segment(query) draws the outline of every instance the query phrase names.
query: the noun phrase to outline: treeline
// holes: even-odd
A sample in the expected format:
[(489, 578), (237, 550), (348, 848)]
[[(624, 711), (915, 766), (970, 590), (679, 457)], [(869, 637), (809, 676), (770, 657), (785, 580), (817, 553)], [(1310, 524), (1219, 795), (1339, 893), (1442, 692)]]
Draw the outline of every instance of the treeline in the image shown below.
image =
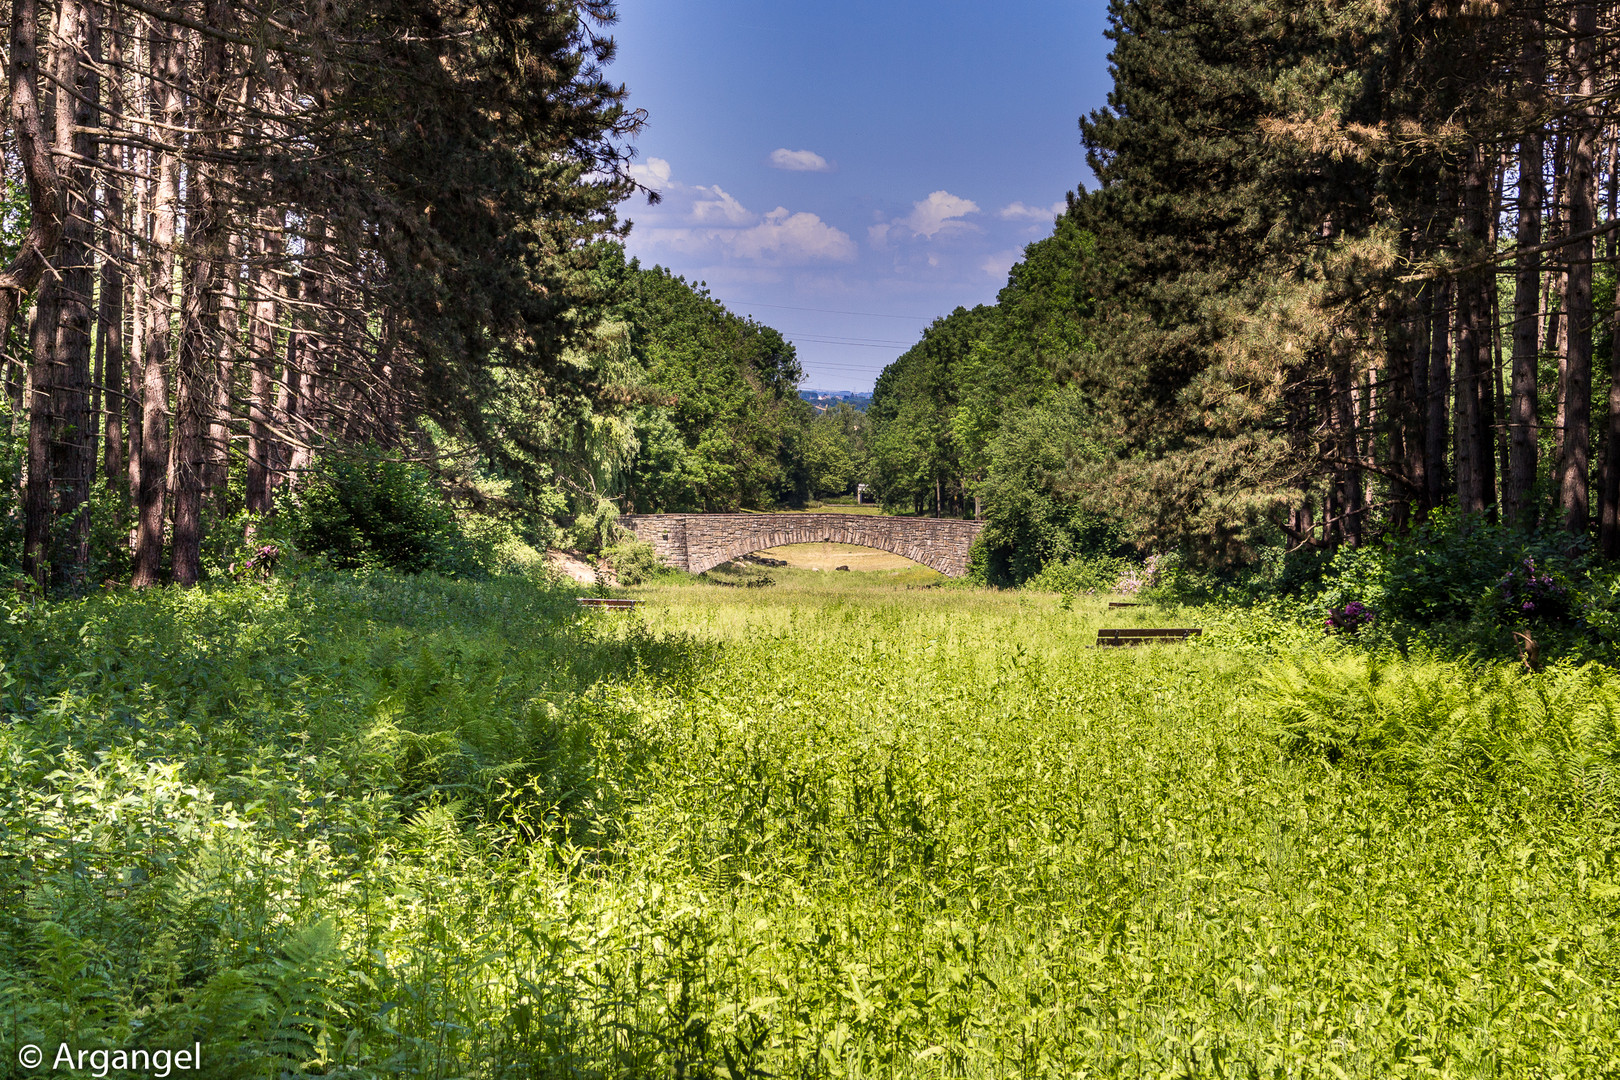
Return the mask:
[[(1593, 538), (1604, 557), (1620, 557), (1620, 379), (1615, 378), (1617, 135), (1616, 5), (1586, 2), (1503, 5), (1407, 3), (1251, 5), (1228, 0), (1116, 0), (1110, 10), (1115, 86), (1108, 106), (1081, 119), (1081, 134), (1101, 189), (1075, 195), (1049, 246), (1076, 236), (1048, 290), (1074, 332), (1048, 349), (1037, 335), (994, 343), (1010, 297), (988, 313), (957, 313), (883, 376), (893, 400), (872, 437), (888, 500), (967, 514), (977, 494), (988, 516), (1004, 516), (1009, 496), (1031, 505), (1003, 523), (1007, 554), (1033, 558), (1054, 505), (1088, 523), (1108, 518), (1141, 548), (1176, 549), (1211, 565), (1245, 564), (1266, 550), (1360, 546), (1452, 507), (1461, 521), (1487, 520)], [(947, 352), (965, 374), (991, 353), (1018, 382), (976, 394), (972, 378), (925, 376)], [(1018, 439), (1047, 409), (1064, 418), (1045, 442)], [(1038, 244), (1013, 279), (1046, 256)], [(974, 343), (950, 344), (959, 327)], [(920, 392), (935, 412), (907, 400)]]
[(629, 409), (613, 421), (620, 440), (611, 457), (619, 463), (603, 489), (624, 512), (717, 512), (795, 505), (851, 492), (863, 457), (864, 417), (847, 407), (819, 413), (797, 395), (802, 372), (793, 346), (776, 330), (730, 312), (700, 283), (690, 283), (660, 267), (646, 268), (620, 254), (605, 262), (605, 292), (615, 298), (604, 324), (624, 354), (621, 397)]
[(1084, 465), (1100, 458), (1095, 411), (1064, 375), (1075, 357), (1094, 353), (1096, 242), (1071, 213), (1058, 219), (1052, 236), (1028, 246), (993, 305), (957, 309), (925, 329), (920, 341), (878, 376), (869, 413), (871, 427), (866, 475), (889, 512), (985, 518), (986, 573), (995, 581), (1023, 581), (1047, 564), (1086, 554), (1112, 554), (1124, 541), (1121, 523), (1095, 500), (1084, 499), (1074, 489), (1073, 478)]
[(268, 6), (237, 0), (15, 0), (3, 9), (9, 28), (0, 330), (21, 497), (9, 518), (27, 575), (41, 586), (74, 587), (90, 572), (92, 520), (133, 531), (131, 574), (135, 585), (198, 580), (203, 529), (231, 503), (261, 513), (325, 451), (368, 444), (425, 460), (452, 442), (479, 447), (487, 467), (532, 490), (589, 490), (591, 419), (614, 392), (594, 345), (606, 304), (600, 260), (622, 228), (614, 207), (632, 192), (624, 140), (643, 120), (607, 76), (613, 6), (605, 0), (389, 0), (349, 6), (315, 2)]

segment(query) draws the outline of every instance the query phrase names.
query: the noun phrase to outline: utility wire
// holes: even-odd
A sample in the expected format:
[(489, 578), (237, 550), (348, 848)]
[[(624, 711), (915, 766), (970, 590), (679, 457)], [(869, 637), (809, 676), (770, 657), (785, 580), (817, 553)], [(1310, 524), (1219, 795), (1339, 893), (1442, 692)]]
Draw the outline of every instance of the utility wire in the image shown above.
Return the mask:
[(933, 317), (914, 316), (840, 310), (747, 302), (732, 300), (727, 303), (742, 307), (757, 307), (787, 310), (854, 315), (929, 322), (933, 321)]

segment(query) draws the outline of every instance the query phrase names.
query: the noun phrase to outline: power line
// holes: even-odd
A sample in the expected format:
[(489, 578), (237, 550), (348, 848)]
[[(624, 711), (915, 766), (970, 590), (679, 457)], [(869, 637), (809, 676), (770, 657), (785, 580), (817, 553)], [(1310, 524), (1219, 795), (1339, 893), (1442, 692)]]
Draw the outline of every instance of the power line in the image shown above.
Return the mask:
[(740, 306), (769, 308), (787, 310), (854, 315), (931, 322), (934, 317), (926, 317), (851, 311), (759, 303), (731, 300), (730, 303)]
[(910, 347), (910, 343), (892, 342), (894, 343), (879, 344), (847, 339), (837, 339), (802, 336), (795, 336), (790, 339), (796, 342), (806, 342), (824, 344), (884, 349), (893, 351)]
[(803, 361), (800, 367), (809, 367), (856, 371), (876, 375), (881, 369), (874, 369), (866, 366), (817, 362), (819, 361)]
[(854, 343), (887, 345), (909, 347), (917, 343), (913, 341), (907, 341), (824, 334), (816, 332), (795, 332), (783, 330), (780, 332), (787, 338), (817, 341), (823, 343)]

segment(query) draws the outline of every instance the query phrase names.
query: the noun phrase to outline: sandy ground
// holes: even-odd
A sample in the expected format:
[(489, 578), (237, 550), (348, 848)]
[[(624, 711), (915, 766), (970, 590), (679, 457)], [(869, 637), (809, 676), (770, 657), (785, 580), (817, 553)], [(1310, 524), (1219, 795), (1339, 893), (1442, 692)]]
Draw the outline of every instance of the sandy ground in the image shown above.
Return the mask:
[(786, 561), (791, 568), (832, 571), (841, 566), (846, 566), (852, 571), (895, 570), (917, 565), (907, 558), (876, 549), (837, 543), (811, 543), (785, 546), (760, 551), (753, 554), (761, 557)]
[[(592, 585), (596, 583), (596, 567), (577, 553), (553, 549), (546, 552), (546, 559), (548, 567), (565, 577), (583, 584)], [(609, 585), (618, 585), (614, 577), (610, 571), (606, 576)]]

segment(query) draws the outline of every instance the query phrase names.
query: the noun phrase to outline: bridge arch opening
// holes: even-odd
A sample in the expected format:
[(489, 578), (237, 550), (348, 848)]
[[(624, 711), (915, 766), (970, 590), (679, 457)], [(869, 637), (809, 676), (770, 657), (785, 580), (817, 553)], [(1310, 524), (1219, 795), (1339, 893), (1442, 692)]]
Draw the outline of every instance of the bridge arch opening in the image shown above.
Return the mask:
[(890, 552), (952, 577), (967, 572), (969, 549), (983, 523), (953, 519), (904, 518), (854, 514), (742, 513), (716, 514), (625, 515), (619, 522), (650, 544), (663, 562), (692, 573), (701, 573), (737, 558), (763, 550), (801, 544), (841, 544)]
[(813, 542), (764, 548), (738, 556), (716, 568), (744, 565), (803, 570), (869, 572), (897, 571), (920, 567), (924, 565), (902, 554), (872, 546), (827, 542)]

